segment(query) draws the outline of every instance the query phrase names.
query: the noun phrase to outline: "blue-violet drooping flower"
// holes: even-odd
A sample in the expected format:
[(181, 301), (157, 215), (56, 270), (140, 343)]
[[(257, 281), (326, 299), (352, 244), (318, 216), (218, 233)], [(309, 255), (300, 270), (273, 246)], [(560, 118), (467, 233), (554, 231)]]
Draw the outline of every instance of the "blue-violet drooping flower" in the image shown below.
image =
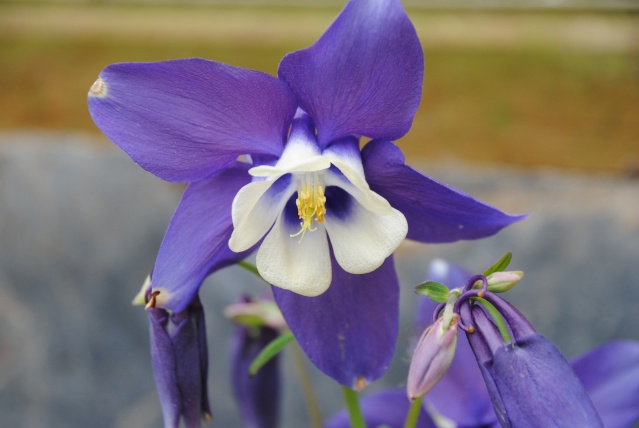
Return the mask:
[(166, 428), (179, 428), (181, 419), (187, 428), (199, 428), (201, 420), (210, 420), (212, 416), (208, 399), (207, 379), (208, 371), (208, 355), (206, 339), (204, 312), (197, 296), (186, 309), (178, 313), (171, 314), (165, 309), (152, 307), (152, 295), (151, 297), (148, 313), (150, 323), (151, 353), (152, 365)]

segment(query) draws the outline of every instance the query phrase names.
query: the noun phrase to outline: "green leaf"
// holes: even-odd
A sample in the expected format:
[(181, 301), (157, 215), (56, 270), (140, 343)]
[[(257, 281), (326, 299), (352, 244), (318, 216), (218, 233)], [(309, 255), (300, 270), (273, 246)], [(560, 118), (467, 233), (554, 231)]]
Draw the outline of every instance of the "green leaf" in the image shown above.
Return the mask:
[(249, 375), (253, 376), (267, 363), (295, 339), (293, 334), (290, 331), (283, 334), (269, 343), (252, 362), (249, 368)]
[(415, 292), (419, 294), (424, 295), (428, 297), (432, 300), (439, 303), (444, 303), (448, 300), (449, 294), (449, 290), (444, 284), (437, 282), (432, 281), (428, 281), (424, 283), (419, 285), (415, 288)]
[(484, 272), (484, 276), (488, 277), (491, 274), (495, 272), (501, 272), (505, 270), (511, 262), (512, 258), (512, 252), (507, 252), (502, 258)]

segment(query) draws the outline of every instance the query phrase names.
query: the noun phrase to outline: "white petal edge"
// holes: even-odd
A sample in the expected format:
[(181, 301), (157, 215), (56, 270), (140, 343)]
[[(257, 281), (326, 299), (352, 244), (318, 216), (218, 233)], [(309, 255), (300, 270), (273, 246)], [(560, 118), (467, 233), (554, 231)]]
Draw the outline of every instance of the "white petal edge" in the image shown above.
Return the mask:
[(346, 163), (334, 159), (333, 164), (344, 174), (344, 178), (331, 171), (325, 174), (324, 182), (327, 186), (336, 186), (341, 188), (351, 195), (361, 204), (369, 210), (381, 215), (390, 215), (393, 209), (386, 199), (371, 190), (364, 178), (358, 176)]
[(339, 265), (347, 272), (354, 274), (362, 274), (371, 272), (378, 268), (395, 250), (405, 238), (408, 230), (407, 220), (401, 212), (392, 208), (390, 215), (380, 215), (367, 209), (360, 203), (352, 201), (352, 210), (345, 219), (334, 216), (328, 211), (325, 217), (325, 226), (332, 245), (335, 257)]
[(268, 231), (283, 210), (286, 203), (295, 190), (295, 185), (292, 179), (288, 187), (278, 194), (277, 198), (269, 197), (266, 193), (277, 180), (254, 181), (242, 187), (235, 197), (232, 204), (232, 218), (234, 229), (229, 240), (229, 248), (235, 252), (241, 252), (247, 250), (257, 243)]
[(256, 257), (256, 265), (261, 276), (268, 282), (275, 286), (306, 296), (313, 297), (324, 293), (330, 285), (332, 277), (332, 272), (328, 242), (325, 229), (322, 225), (317, 225), (317, 230), (313, 232), (307, 231), (301, 242), (299, 242), (299, 237), (290, 237), (291, 233), (298, 232), (285, 226), (282, 214), (278, 219), (272, 229), (261, 244)]

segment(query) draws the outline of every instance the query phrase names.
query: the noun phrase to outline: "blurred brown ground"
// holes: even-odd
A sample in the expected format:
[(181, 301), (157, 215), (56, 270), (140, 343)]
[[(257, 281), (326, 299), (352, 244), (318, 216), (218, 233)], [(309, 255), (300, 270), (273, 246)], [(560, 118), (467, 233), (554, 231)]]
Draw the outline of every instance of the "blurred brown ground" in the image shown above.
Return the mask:
[[(576, 170), (639, 174), (639, 14), (630, 12), (558, 11), (446, 11), (408, 10), (424, 46), (426, 61), (423, 101), (411, 131), (401, 143), (408, 157), (432, 160), (454, 158), (475, 163), (534, 167), (547, 166)], [(86, 92), (104, 66), (117, 61), (151, 61), (197, 56), (276, 74), (278, 61), (285, 53), (308, 46), (325, 30), (337, 13), (337, 9), (196, 6), (51, 5), (0, 4), (0, 132), (29, 129), (79, 130), (99, 135), (86, 110)]]

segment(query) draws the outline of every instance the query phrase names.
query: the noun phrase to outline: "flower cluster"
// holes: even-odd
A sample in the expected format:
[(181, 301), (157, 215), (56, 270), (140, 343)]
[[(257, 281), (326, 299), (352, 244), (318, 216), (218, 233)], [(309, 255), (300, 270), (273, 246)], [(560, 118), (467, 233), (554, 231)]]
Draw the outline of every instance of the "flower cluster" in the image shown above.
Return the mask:
[[(416, 427), (458, 426), (475, 427), (604, 426), (608, 428), (629, 428), (639, 420), (639, 341), (617, 341), (606, 344), (568, 362), (551, 342), (537, 332), (516, 308), (489, 290), (485, 276), (474, 276), (461, 268), (438, 259), (432, 263), (428, 278), (438, 283), (465, 284), (460, 288), (451, 290), (453, 318), (459, 317), (439, 334), (436, 329), (441, 328), (446, 310), (441, 317), (442, 307), (425, 298), (420, 300), (416, 324), (420, 327), (430, 323), (434, 314), (435, 324), (427, 328), (414, 351), (406, 389), (395, 388), (381, 390), (362, 399), (363, 413), (369, 426), (403, 427), (412, 400), (426, 393)], [(340, 412), (328, 421), (327, 428), (345, 428), (350, 426), (346, 412)], [(454, 344), (451, 340), (437, 340), (443, 335), (456, 336), (458, 329), (465, 331)], [(438, 356), (444, 354), (452, 359), (451, 364), (438, 364)], [(488, 312), (476, 298), (493, 303)], [(439, 383), (420, 381), (440, 377)], [(425, 341), (431, 345), (427, 350), (423, 345)], [(504, 334), (510, 337), (509, 341), (504, 340)], [(499, 322), (493, 317), (504, 317)]]

